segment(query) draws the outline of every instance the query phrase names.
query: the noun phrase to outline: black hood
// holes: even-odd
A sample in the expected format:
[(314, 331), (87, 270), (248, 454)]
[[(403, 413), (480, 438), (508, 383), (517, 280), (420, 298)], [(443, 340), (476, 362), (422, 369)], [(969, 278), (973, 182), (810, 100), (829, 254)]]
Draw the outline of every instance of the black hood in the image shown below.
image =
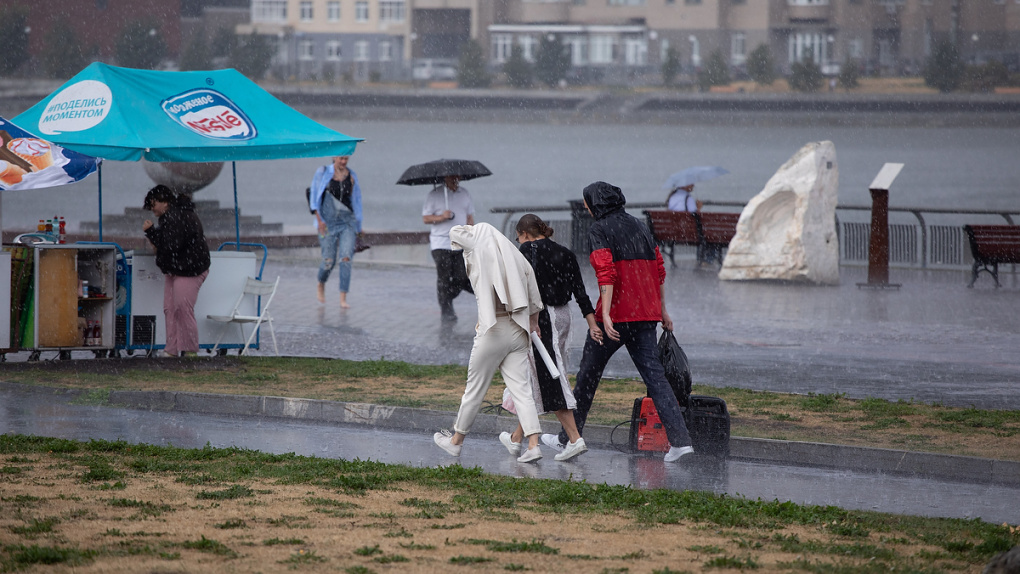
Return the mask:
[(181, 193), (176, 196), (174, 200), (174, 205), (178, 208), (182, 210), (189, 211), (194, 211), (196, 207), (192, 200), (190, 195)]
[(614, 212), (622, 209), (626, 204), (626, 200), (621, 189), (606, 182), (599, 181), (586, 186), (583, 191), (583, 197), (595, 220), (599, 220)]

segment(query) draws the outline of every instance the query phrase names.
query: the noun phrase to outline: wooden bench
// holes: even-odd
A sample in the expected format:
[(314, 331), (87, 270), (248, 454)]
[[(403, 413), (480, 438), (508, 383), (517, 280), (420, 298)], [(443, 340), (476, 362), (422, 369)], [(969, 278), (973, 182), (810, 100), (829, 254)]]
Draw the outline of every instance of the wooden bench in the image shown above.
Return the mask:
[(998, 278), (998, 263), (1020, 263), (1020, 226), (1012, 225), (965, 225), (964, 230), (968, 238), (974, 262), (972, 268), (972, 278), (968, 287), (973, 287), (981, 271), (987, 271), (993, 278), (997, 289), (1000, 285)]
[(661, 210), (644, 210), (649, 228), (657, 243), (667, 249), (671, 263), (675, 267), (674, 250), (675, 245), (698, 245), (698, 262), (715, 259), (721, 263), (722, 249), (726, 248), (735, 234), (739, 214), (706, 212), (696, 213)]

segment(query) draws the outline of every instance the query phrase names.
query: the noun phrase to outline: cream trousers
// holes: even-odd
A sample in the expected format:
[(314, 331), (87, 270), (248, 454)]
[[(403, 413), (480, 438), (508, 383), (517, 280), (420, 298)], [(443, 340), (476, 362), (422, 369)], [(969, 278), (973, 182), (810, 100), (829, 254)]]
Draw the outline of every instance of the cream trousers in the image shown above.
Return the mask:
[(466, 387), (454, 426), (454, 431), (467, 435), (480, 409), (495, 372), (499, 369), (515, 403), (519, 421), (526, 437), (541, 432), (536, 405), (532, 394), (528, 357), (530, 342), (528, 334), (508, 316), (497, 316), (497, 322), (484, 334), (475, 336), (469, 361)]

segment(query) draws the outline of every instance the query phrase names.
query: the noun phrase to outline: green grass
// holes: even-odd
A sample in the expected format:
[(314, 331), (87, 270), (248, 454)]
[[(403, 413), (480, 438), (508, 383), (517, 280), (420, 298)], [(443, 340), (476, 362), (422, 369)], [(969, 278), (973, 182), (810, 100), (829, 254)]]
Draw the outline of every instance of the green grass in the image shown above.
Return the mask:
[[(120, 441), (76, 441), (8, 434), (0, 436), (0, 454), (28, 457), (50, 453), (58, 459), (103, 461), (113, 468), (152, 468), (148, 465), (130, 465), (132, 461), (159, 460), (171, 472), (203, 477), (216, 484), (258, 483), (320, 486), (333, 492), (359, 495), (374, 490), (391, 490), (407, 484), (450, 494), (450, 502), (440, 502), (423, 497), (403, 498), (402, 505), (419, 512), (467, 512), (482, 520), (498, 515), (515, 516), (524, 509), (558, 515), (579, 515), (594, 521), (605, 514), (626, 517), (638, 524), (694, 524), (733, 533), (742, 554), (715, 553), (710, 546), (691, 547), (711, 558), (712, 568), (753, 569), (757, 549), (786, 548), (804, 555), (802, 566), (811, 564), (814, 556), (857, 557), (882, 563), (887, 569), (910, 570), (921, 559), (899, 554), (896, 548), (922, 543), (936, 547), (948, 558), (972, 565), (984, 564), (993, 555), (1020, 543), (1020, 532), (976, 520), (925, 518), (719, 495), (707, 492), (655, 490), (583, 482), (513, 478), (483, 474), (482, 469), (457, 466), (422, 468), (358, 460), (352, 461), (267, 453), (236, 448), (182, 448), (130, 444)], [(484, 546), (490, 552), (557, 554), (561, 551), (540, 540), (511, 541), (467, 539), (468, 544)], [(53, 559), (78, 560), (93, 556), (66, 549), (11, 546), (4, 549), (5, 568), (14, 568), (14, 556), (50, 555)], [(133, 510), (143, 517), (154, 517), (174, 511), (173, 506), (126, 498), (110, 498), (105, 503), (112, 507)], [(228, 556), (237, 555), (220, 542), (204, 539), (182, 543), (181, 548)], [(783, 528), (795, 525), (816, 529), (827, 542), (805, 542), (782, 534)], [(346, 509), (350, 503), (323, 497), (308, 498), (304, 502), (309, 507)], [(283, 516), (265, 522), (279, 526), (292, 527), (309, 523), (308, 514)], [(382, 512), (378, 526), (393, 531), (404, 527), (398, 521), (408, 517)], [(359, 548), (355, 555), (399, 560), (376, 545)], [(45, 534), (46, 519), (26, 520), (24, 535)], [(302, 539), (268, 539), (262, 544), (301, 545)], [(86, 509), (59, 518), (62, 523), (85, 518), (90, 512)], [(36, 505), (43, 499), (32, 497), (3, 499), (25, 505)], [(487, 559), (461, 555), (450, 563), (467, 564)], [(466, 523), (429, 525), (444, 529), (467, 528)], [(898, 542), (875, 545), (875, 534)], [(106, 535), (124, 539), (124, 526)], [(639, 562), (648, 557), (632, 553), (625, 558)], [(144, 546), (135, 545), (122, 551), (145, 552)], [(241, 520), (221, 524), (239, 527)], [(166, 550), (153, 544), (151, 550), (158, 552)]]
[(2, 547), (2, 554), (0, 554), (0, 571), (11, 571), (37, 564), (48, 565), (63, 564), (74, 566), (88, 564), (97, 553), (91, 550), (81, 550), (74, 548), (64, 548), (53, 546), (39, 546), (7, 545)]
[(12, 533), (24, 536), (34, 536), (40, 534), (52, 532), (54, 526), (60, 522), (59, 518), (52, 517), (40, 520), (38, 519), (32, 519), (29, 523), (24, 526), (14, 527), (9, 528)]
[(195, 495), (197, 499), (206, 500), (231, 500), (246, 497), (254, 496), (253, 491), (248, 487), (241, 485), (233, 485), (227, 489), (216, 491), (201, 491)]

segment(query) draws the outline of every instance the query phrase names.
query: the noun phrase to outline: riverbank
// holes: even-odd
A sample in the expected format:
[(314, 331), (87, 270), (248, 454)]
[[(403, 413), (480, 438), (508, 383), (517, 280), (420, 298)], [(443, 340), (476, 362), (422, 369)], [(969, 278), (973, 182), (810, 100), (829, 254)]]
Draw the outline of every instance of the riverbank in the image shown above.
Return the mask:
[[(823, 92), (812, 94), (775, 92), (739, 91), (706, 93), (663, 89), (636, 90), (605, 88), (582, 88), (559, 90), (473, 90), (442, 87), (415, 88), (396, 86), (345, 87), (311, 84), (266, 84), (262, 86), (279, 99), (311, 117), (385, 121), (549, 123), (570, 124), (738, 125), (743, 126), (798, 125), (866, 126), (991, 126), (1012, 127), (1020, 124), (1020, 94), (941, 94), (927, 93)], [(0, 82), (0, 115), (13, 118), (62, 85), (53, 81), (17, 82)]]

